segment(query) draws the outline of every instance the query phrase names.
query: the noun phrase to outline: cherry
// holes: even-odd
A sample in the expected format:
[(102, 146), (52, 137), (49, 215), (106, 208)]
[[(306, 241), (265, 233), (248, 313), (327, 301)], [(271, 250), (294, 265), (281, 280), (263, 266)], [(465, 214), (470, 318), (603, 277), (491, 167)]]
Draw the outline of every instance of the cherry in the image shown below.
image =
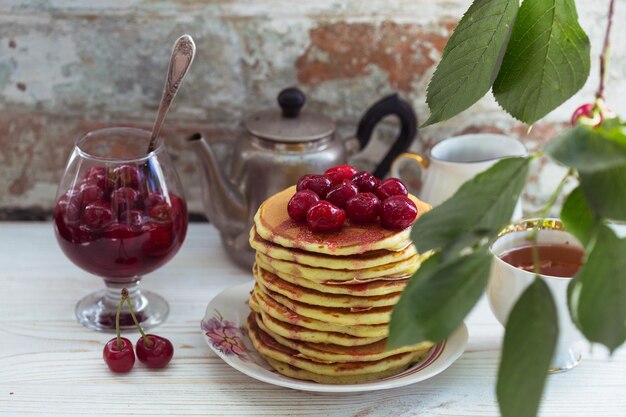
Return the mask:
[(59, 197), (59, 202), (64, 201), (70, 201), (75, 204), (79, 206), (81, 205), (82, 201), (82, 194), (80, 190), (80, 189), (75, 188), (71, 188), (66, 191), (66, 193)]
[(116, 187), (129, 187), (137, 189), (139, 185), (141, 176), (140, 172), (136, 166), (132, 165), (121, 165), (116, 167), (113, 171), (114, 175), (116, 179)]
[(79, 222), (81, 214), (81, 201), (80, 196), (75, 194), (71, 196), (70, 191), (65, 194), (61, 196), (58, 200), (54, 210), (54, 217), (61, 216), (66, 224), (77, 223)]
[(343, 181), (352, 179), (357, 173), (356, 169), (350, 165), (344, 164), (327, 169), (324, 173), (331, 181), (334, 186), (341, 184)]
[(353, 197), (357, 195), (359, 191), (358, 187), (350, 180), (346, 180), (333, 188), (326, 196), (326, 200), (338, 207), (344, 209), (348, 200)]
[(174, 350), (172, 343), (168, 339), (158, 336), (150, 334), (142, 335), (136, 343), (136, 348), (137, 358), (149, 368), (163, 368), (169, 363), (173, 356)]
[(103, 350), (103, 358), (108, 367), (114, 372), (121, 373), (129, 372), (133, 368), (135, 361), (135, 355), (131, 341), (126, 338), (116, 337), (107, 342)]
[(103, 233), (103, 237), (111, 239), (115, 239), (120, 240), (128, 239), (134, 237), (139, 234), (133, 230), (130, 225), (125, 224), (116, 222), (111, 224), (107, 225)]
[(86, 228), (92, 231), (98, 230), (110, 222), (114, 219), (114, 215), (110, 207), (109, 203), (101, 200), (98, 200), (86, 206), (83, 213), (82, 222)]
[(166, 199), (164, 195), (159, 193), (151, 193), (144, 201), (144, 206), (148, 209), (153, 206), (158, 205), (156, 204), (166, 203)]
[(349, 219), (356, 223), (364, 224), (365, 223), (374, 223), (378, 215), (381, 202), (375, 194), (368, 192), (365, 193), (360, 193), (348, 200), (346, 207), (346, 214)]
[(316, 177), (318, 175), (311, 174), (307, 174), (300, 177), (296, 185), (296, 190), (299, 191), (304, 190), (309, 188), (306, 188), (312, 179)]
[(175, 237), (171, 225), (166, 225), (149, 222), (141, 226), (141, 232), (148, 232), (148, 238), (141, 246), (141, 251), (148, 256), (164, 256), (170, 251), (175, 242)]
[(186, 232), (187, 226), (187, 208), (186, 204), (184, 200), (178, 196), (173, 194), (169, 194), (170, 202), (173, 214), (173, 219), (175, 231), (182, 236), (184, 236)]
[(104, 190), (95, 183), (85, 183), (80, 188), (80, 195), (81, 203), (85, 206), (98, 200), (102, 200), (104, 196)]
[(148, 209), (148, 214), (154, 221), (164, 223), (168, 223), (172, 221), (172, 208), (166, 203), (165, 202), (154, 205)]
[(80, 205), (66, 195), (62, 195), (55, 206), (53, 215), (58, 232), (64, 238), (69, 241), (74, 241), (74, 230), (79, 224), (81, 216), (81, 212)]
[(309, 208), (306, 218), (308, 227), (314, 232), (332, 232), (340, 230), (345, 221), (345, 211), (339, 208), (327, 201), (320, 201)]
[(128, 339), (120, 337), (120, 315), (123, 303), (126, 302), (131, 316), (141, 336), (136, 345), (137, 358), (149, 368), (161, 368), (165, 366), (169, 363), (173, 356), (174, 349), (172, 344), (168, 339), (155, 335), (150, 334), (146, 335), (140, 325), (135, 314), (126, 287), (121, 291), (121, 297), (118, 306), (116, 317), (116, 337), (108, 342), (105, 346), (103, 353), (103, 357), (109, 368), (115, 372), (127, 372), (131, 370), (135, 361), (135, 354), (132, 347), (132, 343)]
[(576, 126), (578, 123), (593, 126), (599, 125), (602, 121), (602, 117), (600, 112), (594, 112), (595, 106), (593, 103), (587, 103), (578, 107), (573, 113), (571, 117), (570, 122), (572, 126)]
[(290, 200), (287, 206), (287, 210), (290, 217), (294, 220), (298, 222), (302, 222), (306, 221), (307, 212), (312, 205), (320, 201), (319, 196), (314, 192), (310, 190), (306, 189), (305, 190), (299, 191), (294, 194)]
[(105, 167), (99, 166), (92, 166), (86, 173), (84, 178), (88, 179), (88, 178), (104, 176), (104, 177), (108, 176), (107, 170)]
[(414, 202), (406, 196), (400, 195), (394, 195), (383, 201), (380, 207), (380, 220), (383, 227), (391, 229), (404, 229), (410, 226), (417, 217), (418, 210)]
[(357, 186), (361, 192), (374, 192), (379, 185), (381, 184), (381, 180), (377, 178), (370, 173), (366, 171), (361, 171), (355, 175), (352, 180)]
[(83, 180), (82, 179), (82, 184), (94, 184), (98, 185), (101, 189), (106, 190), (113, 188), (114, 184), (113, 178), (114, 174), (110, 173), (106, 167), (102, 166), (92, 166), (86, 173)]
[(144, 223), (143, 216), (143, 212), (139, 210), (128, 210), (123, 212), (119, 214), (119, 221), (133, 227), (140, 227)]
[[(116, 314), (116, 337), (107, 342), (103, 350), (103, 358), (108, 367), (114, 372), (124, 373), (130, 371), (134, 365), (135, 361), (135, 355), (132, 344), (128, 339), (120, 337), (120, 316), (123, 303), (127, 300), (130, 307), (130, 301), (128, 297), (128, 292), (126, 288), (121, 291), (121, 295)], [(135, 317), (131, 309), (131, 313), (135, 319)]]
[(332, 187), (332, 182), (327, 176), (323, 175), (305, 175), (299, 179), (296, 187), (297, 191), (300, 191), (308, 189), (314, 192), (321, 198), (324, 199)]
[(93, 185), (98, 187), (104, 191), (108, 189), (112, 188), (112, 185), (107, 177), (99, 174), (95, 174), (86, 178), (81, 181), (81, 189), (89, 185)]
[(174, 349), (172, 344), (168, 339), (152, 334), (145, 334), (134, 313), (131, 302), (126, 289), (122, 289), (122, 300), (126, 301), (132, 318), (141, 336), (137, 342), (135, 347), (138, 359), (149, 368), (161, 368), (165, 366), (169, 363), (173, 356)]
[(611, 110), (607, 108), (603, 100), (599, 99), (594, 103), (586, 103), (577, 108), (573, 113), (570, 121), (573, 127), (579, 124), (581, 124), (593, 127), (597, 127), (601, 125), (606, 118), (611, 118), (615, 116)]
[(376, 188), (375, 193), (382, 202), (391, 196), (398, 195), (408, 196), (408, 191), (406, 187), (402, 181), (396, 178), (389, 178), (385, 180)]
[(123, 212), (134, 208), (139, 199), (139, 192), (133, 188), (127, 187), (122, 187), (115, 190), (111, 193), (111, 199), (112, 207), (119, 216)]

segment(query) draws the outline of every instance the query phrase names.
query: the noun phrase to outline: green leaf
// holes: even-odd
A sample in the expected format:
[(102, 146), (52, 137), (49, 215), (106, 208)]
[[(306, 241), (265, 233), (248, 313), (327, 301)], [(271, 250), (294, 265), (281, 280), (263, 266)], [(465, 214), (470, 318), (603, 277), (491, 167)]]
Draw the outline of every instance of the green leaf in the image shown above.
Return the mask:
[(510, 221), (519, 196), (525, 184), (527, 178), (530, 159), (525, 157), (516, 157), (501, 160), (489, 169), (463, 184), (452, 197), (419, 218), (413, 227), (411, 236), (415, 245), (420, 253), (449, 246), (454, 247), (454, 243), (458, 241), (472, 241), (476, 236), (489, 237), (494, 236)]
[(573, 311), (577, 324), (582, 332), (589, 341), (601, 343), (613, 351), (622, 344), (626, 339), (626, 239), (619, 239), (611, 229), (605, 225), (598, 226), (597, 237), (584, 265), (572, 281), (568, 289), (570, 307)]
[(409, 282), (392, 313), (388, 343), (389, 348), (414, 344), (426, 341), (438, 342), (449, 336), (461, 323), (465, 317), (480, 298), (483, 293), (488, 281), (491, 262), (491, 256), (486, 245), (468, 255), (442, 262), (440, 252), (427, 259)]
[(572, 233), (586, 248), (589, 245), (595, 233), (595, 228), (599, 223), (599, 219), (590, 207), (580, 187), (576, 187), (568, 196), (564, 202), (562, 207), (560, 216), (568, 232)]
[(558, 333), (557, 310), (548, 286), (539, 278), (534, 281), (523, 293), (513, 308), (507, 321), (497, 384), (497, 395), (502, 417), (536, 417), (550, 364), (556, 347)]
[(519, 0), (475, 0), (463, 17), (445, 46), (441, 60), (428, 86), (427, 99), (431, 112), (430, 116), (423, 126), (449, 119), (471, 106), (488, 92), (498, 72), (506, 43), (519, 7)]
[(580, 179), (580, 187), (591, 210), (599, 216), (616, 220), (626, 220), (626, 207), (624, 203), (626, 199), (626, 126), (616, 118), (605, 122), (603, 126), (595, 128), (579, 126), (566, 132), (544, 145), (544, 151), (557, 161), (578, 171)]
[(580, 186), (587, 200), (594, 211), (598, 213), (601, 217), (618, 221), (626, 221), (626, 165), (615, 167), (601, 171), (590, 173), (580, 173)]
[(590, 63), (590, 48), (589, 39), (578, 23), (578, 18), (574, 0), (524, 0), (519, 10), (501, 67), (493, 87), (494, 96), (500, 105), (514, 117), (530, 125), (545, 116), (577, 92), (584, 84), (589, 75)]
[(608, 128), (601, 126), (596, 128), (579, 125), (566, 131), (550, 141), (544, 146), (543, 150), (554, 159), (564, 165), (573, 168), (582, 173), (589, 173), (626, 165), (626, 133), (619, 127), (612, 126)]

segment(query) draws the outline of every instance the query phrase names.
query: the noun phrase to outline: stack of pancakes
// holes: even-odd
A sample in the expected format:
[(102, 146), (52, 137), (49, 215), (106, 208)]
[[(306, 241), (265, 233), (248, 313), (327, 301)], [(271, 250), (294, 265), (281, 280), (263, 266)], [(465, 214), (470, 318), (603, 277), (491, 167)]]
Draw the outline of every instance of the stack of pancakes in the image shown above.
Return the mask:
[[(276, 371), (290, 377), (330, 384), (360, 383), (390, 376), (402, 371), (425, 355), (433, 344), (427, 343), (386, 351), (386, 340), (391, 312), (409, 278), (417, 269), (423, 259), (417, 252), (410, 239), (410, 228), (401, 231), (384, 229), (379, 224), (355, 225), (348, 223), (337, 233), (314, 233), (304, 224), (294, 222), (287, 214), (287, 203), (296, 191), (294, 186), (271, 197), (261, 205), (255, 217), (255, 223), (250, 235), (250, 243), (256, 251), (256, 263), (253, 269), (256, 284), (248, 303), (252, 310), (247, 322), (248, 333), (256, 349)], [(418, 208), (419, 215), (429, 210), (430, 206), (411, 196)]]

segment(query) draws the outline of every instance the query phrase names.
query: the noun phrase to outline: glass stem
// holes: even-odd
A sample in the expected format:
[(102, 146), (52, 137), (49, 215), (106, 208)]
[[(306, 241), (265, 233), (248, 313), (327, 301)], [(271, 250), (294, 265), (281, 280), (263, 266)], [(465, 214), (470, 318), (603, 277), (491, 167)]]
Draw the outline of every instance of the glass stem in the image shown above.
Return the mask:
[(126, 288), (128, 292), (128, 297), (135, 311), (140, 311), (143, 307), (141, 301), (141, 291), (139, 285), (139, 278), (131, 283), (119, 283), (112, 281), (105, 280), (106, 292), (104, 299), (105, 304), (112, 306), (117, 306), (120, 300), (120, 296), (122, 289)]

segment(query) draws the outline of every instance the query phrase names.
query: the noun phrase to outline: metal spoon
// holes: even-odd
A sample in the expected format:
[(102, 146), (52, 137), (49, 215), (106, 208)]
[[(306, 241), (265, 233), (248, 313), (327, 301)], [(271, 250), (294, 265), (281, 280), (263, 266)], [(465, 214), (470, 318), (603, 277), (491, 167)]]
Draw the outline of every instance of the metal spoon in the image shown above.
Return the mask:
[(173, 47), (172, 54), (170, 60), (168, 72), (157, 114), (152, 130), (150, 143), (148, 149), (148, 153), (154, 151), (157, 139), (166, 115), (177, 93), (181, 83), (188, 71), (194, 58), (196, 48), (193, 40), (191, 36), (186, 34), (177, 39)]

